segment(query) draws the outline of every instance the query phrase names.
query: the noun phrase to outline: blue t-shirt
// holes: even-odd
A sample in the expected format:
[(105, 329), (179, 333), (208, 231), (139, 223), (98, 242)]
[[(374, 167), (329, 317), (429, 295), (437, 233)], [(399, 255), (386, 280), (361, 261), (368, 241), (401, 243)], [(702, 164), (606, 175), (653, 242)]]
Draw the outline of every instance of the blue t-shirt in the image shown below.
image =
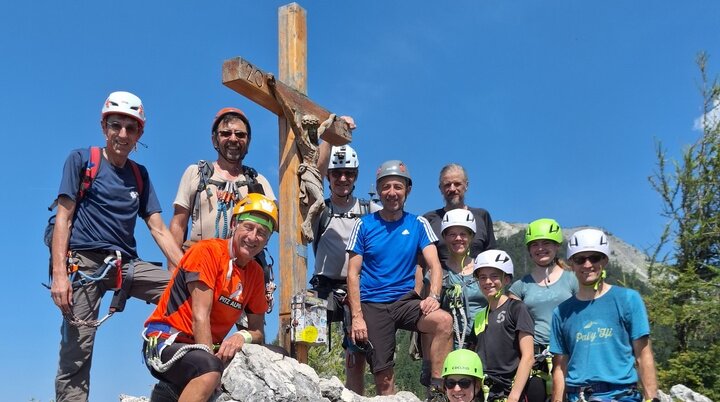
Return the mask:
[[(146, 169), (138, 164), (143, 182), (143, 194), (139, 194), (134, 172), (129, 162), (122, 168), (114, 167), (103, 155), (96, 176), (82, 200), (77, 204), (70, 236), (69, 249), (74, 250), (119, 250), (125, 257), (136, 258), (137, 254), (134, 230), (138, 216), (144, 218), (162, 211)], [(90, 153), (88, 148), (73, 150), (65, 161), (58, 196), (66, 196), (75, 201), (84, 169), (88, 162)]]
[(436, 237), (426, 219), (406, 212), (399, 220), (391, 222), (386, 221), (381, 218), (379, 212), (364, 216), (356, 222), (347, 246), (346, 250), (361, 255), (363, 259), (360, 278), (360, 298), (362, 302), (387, 303), (395, 301), (415, 288), (415, 272), (418, 254), (427, 246), (437, 241)]
[(548, 345), (550, 336), (550, 327), (553, 310), (562, 302), (573, 296), (578, 290), (578, 283), (574, 274), (569, 271), (563, 271), (560, 277), (557, 281), (549, 285), (538, 284), (529, 273), (516, 282), (509, 288), (509, 292), (515, 295), (526, 304), (535, 322), (534, 340), (535, 344), (542, 345)]
[(638, 291), (617, 286), (613, 286), (609, 291), (598, 299), (583, 301), (573, 297), (560, 304), (553, 312), (550, 352), (568, 356), (567, 385), (578, 387), (600, 382), (604, 382), (616, 385), (636, 384), (638, 380), (632, 342), (649, 334), (650, 330), (645, 306)]

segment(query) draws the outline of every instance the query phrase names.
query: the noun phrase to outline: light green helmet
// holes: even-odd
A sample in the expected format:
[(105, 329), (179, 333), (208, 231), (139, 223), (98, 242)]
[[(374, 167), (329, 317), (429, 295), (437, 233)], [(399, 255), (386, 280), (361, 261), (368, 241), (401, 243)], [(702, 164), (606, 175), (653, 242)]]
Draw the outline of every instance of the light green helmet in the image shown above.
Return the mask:
[(563, 241), (563, 237), (561, 228), (555, 219), (543, 218), (534, 221), (529, 224), (526, 230), (525, 241), (526, 247), (531, 241), (545, 239), (554, 241), (560, 245)]
[(483, 379), (483, 369), (481, 360), (478, 354), (472, 350), (464, 349), (459, 349), (449, 353), (444, 361), (442, 377), (445, 377), (451, 375), (466, 375), (478, 378), (479, 379)]

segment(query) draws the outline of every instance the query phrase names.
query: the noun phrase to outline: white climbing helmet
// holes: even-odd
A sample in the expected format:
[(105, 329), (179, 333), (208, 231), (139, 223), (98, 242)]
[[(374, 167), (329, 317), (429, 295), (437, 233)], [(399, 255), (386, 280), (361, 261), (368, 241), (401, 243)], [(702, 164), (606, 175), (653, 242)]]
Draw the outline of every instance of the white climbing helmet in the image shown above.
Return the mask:
[(477, 232), (475, 218), (471, 211), (466, 209), (460, 208), (458, 209), (454, 209), (449, 211), (443, 216), (441, 224), (441, 233), (445, 234), (444, 233), (447, 228), (455, 226), (459, 226), (467, 228), (471, 231), (473, 235)]
[(569, 239), (567, 247), (567, 258), (569, 259), (579, 252), (593, 251), (601, 253), (608, 257), (610, 256), (610, 248), (608, 238), (606, 234), (600, 230), (591, 228), (577, 231)]
[(101, 115), (103, 119), (109, 114), (120, 114), (129, 116), (135, 118), (139, 122), (141, 126), (144, 126), (146, 120), (142, 102), (139, 97), (131, 93), (123, 91), (117, 91), (111, 93), (105, 101), (103, 105)]
[(487, 267), (495, 268), (500, 270), (506, 274), (512, 276), (514, 272), (513, 262), (510, 257), (505, 251), (499, 250), (486, 250), (477, 256), (474, 262), (474, 274), (479, 269)]
[(350, 145), (344, 145), (340, 146), (332, 146), (328, 167), (328, 170), (337, 169), (355, 169), (359, 168), (359, 160), (356, 152)]

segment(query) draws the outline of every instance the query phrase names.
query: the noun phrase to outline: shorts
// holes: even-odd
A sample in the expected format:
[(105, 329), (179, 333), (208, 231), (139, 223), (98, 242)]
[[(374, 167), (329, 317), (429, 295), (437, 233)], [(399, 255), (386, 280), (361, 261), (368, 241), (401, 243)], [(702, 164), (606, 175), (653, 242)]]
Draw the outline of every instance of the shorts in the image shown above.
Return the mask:
[(567, 387), (566, 390), (568, 402), (576, 402), (582, 399), (591, 402), (643, 402), (643, 397), (635, 385), (617, 385), (602, 383), (595, 386), (595, 391), (592, 386), (583, 388), (582, 393), (583, 398), (580, 398), (580, 393), (576, 387)]
[[(181, 358), (169, 367), (167, 371), (161, 373), (148, 366), (150, 373), (159, 380), (167, 382), (176, 386), (181, 390), (193, 379), (210, 372), (217, 372), (222, 374), (224, 366), (221, 360), (214, 355), (204, 350), (194, 349), (189, 351)], [(170, 360), (181, 347), (189, 345), (185, 343), (176, 342), (163, 349), (161, 356), (161, 361), (165, 363)], [(143, 345), (143, 352), (145, 349), (145, 345)]]
[(422, 317), (420, 306), (421, 298), (414, 290), (409, 292), (396, 301), (388, 303), (371, 303), (361, 302), (362, 313), (367, 326), (368, 338), (373, 348), (366, 353), (366, 358), (373, 374), (394, 367), (394, 356), (396, 345), (396, 330), (401, 329), (412, 331), (417, 331), (417, 323)]

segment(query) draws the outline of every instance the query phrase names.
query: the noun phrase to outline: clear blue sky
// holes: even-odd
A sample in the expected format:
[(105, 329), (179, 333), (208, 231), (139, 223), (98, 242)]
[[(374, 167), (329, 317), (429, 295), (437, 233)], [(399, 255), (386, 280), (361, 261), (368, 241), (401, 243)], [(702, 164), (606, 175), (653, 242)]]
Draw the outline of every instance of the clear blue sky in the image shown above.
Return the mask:
[[(655, 168), (654, 138), (661, 139), (673, 155), (698, 136), (692, 125), (701, 112), (695, 56), (701, 49), (710, 52), (712, 71), (720, 71), (720, 3), (713, 1), (465, 1), (448, 2), (304, 1), (308, 16), (308, 94), (327, 109), (354, 117), (358, 125), (353, 144), (360, 153), (361, 171), (358, 187), (364, 194), (378, 165), (386, 159), (404, 159), (415, 181), (406, 209), (419, 214), (442, 204), (436, 185), (439, 168), (448, 162), (459, 162), (470, 170), (469, 205), (487, 208), (495, 220), (526, 222), (542, 217), (554, 217), (564, 226), (591, 225), (604, 227), (641, 249), (653, 245), (661, 232), (660, 201), (646, 180)], [(142, 141), (148, 145), (132, 157), (147, 166), (169, 222), (178, 179), (188, 163), (214, 157), (208, 130), (216, 109), (231, 105), (244, 109), (251, 118), (254, 136), (247, 162), (265, 174), (275, 187), (278, 181), (277, 118), (221, 85), (222, 61), (239, 55), (270, 72), (277, 72), (277, 8), (286, 2), (258, 1), (183, 2), (162, 0), (118, 2), (64, 1), (6, 2), (0, 15), (0, 113), (3, 123), (4, 190), (0, 198), (5, 217), (0, 242), (5, 260), (5, 290), (1, 302), (3, 362), (0, 366), (3, 400), (52, 399), (58, 349), (60, 316), (40, 282), (46, 279), (47, 251), (40, 238), (48, 215), (44, 209), (56, 193), (63, 162), (69, 150), (103, 142), (98, 119), (102, 102), (111, 90), (128, 90), (142, 97), (149, 120)], [(95, 351), (92, 388), (93, 401), (113, 401), (121, 392), (147, 396), (153, 381), (140, 361), (140, 329), (151, 307), (135, 301), (100, 328)], [(142, 222), (137, 231), (141, 257), (150, 260), (162, 259)], [(277, 330), (277, 315), (268, 318), (268, 335), (272, 340)]]

